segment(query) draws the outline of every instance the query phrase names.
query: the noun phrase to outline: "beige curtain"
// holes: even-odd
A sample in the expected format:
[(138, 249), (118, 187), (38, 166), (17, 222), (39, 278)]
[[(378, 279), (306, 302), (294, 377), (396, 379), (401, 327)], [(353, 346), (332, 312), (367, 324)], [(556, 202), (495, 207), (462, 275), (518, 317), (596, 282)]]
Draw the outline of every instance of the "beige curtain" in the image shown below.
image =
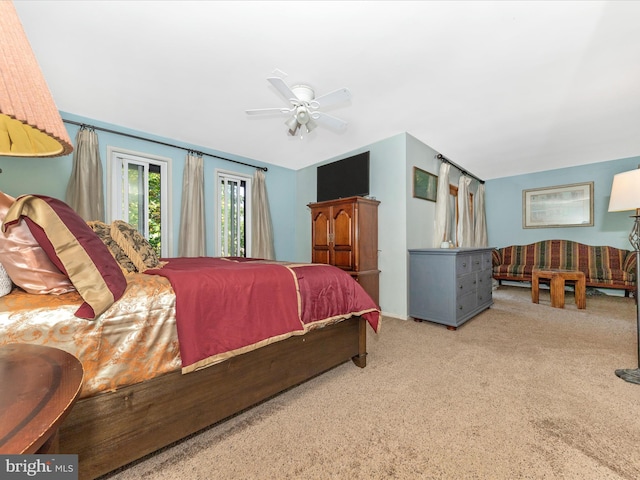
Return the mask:
[(275, 255), (272, 222), (271, 219), (265, 179), (263, 170), (257, 169), (253, 177), (252, 194), (252, 200), (251, 229), (252, 235), (251, 256), (255, 258), (271, 259), (275, 259)]
[(450, 207), (449, 177), (450, 165), (444, 162), (440, 166), (438, 180), (436, 204), (436, 209), (433, 244), (434, 248), (440, 248), (442, 241), (447, 241), (452, 239), (447, 238), (450, 227), (450, 216), (451, 218)]
[(178, 256), (183, 257), (196, 257), (205, 256), (205, 226), (204, 203), (204, 186), (203, 157), (190, 153), (186, 156), (183, 177), (182, 203), (181, 208)]
[(480, 183), (478, 187), (475, 199), (476, 204), (474, 211), (474, 242), (476, 247), (488, 247), (488, 239), (486, 222), (485, 203), (485, 188), (483, 183)]
[(95, 130), (82, 126), (76, 136), (76, 146), (73, 153), (73, 161), (72, 170), (66, 193), (66, 203), (76, 211), (80, 217), (87, 221), (104, 221), (103, 171), (100, 156), (98, 137)]
[(473, 221), (471, 217), (469, 187), (471, 180), (468, 176), (462, 175), (459, 180), (458, 191), (458, 220), (457, 231), (458, 247), (474, 247), (474, 238)]

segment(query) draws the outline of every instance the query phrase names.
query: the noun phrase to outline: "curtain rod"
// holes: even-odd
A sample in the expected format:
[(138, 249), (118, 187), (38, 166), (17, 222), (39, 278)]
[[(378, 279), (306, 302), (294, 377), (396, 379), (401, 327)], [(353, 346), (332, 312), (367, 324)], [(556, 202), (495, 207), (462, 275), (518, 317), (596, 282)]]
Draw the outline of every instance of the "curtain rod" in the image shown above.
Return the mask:
[(258, 169), (262, 170), (266, 172), (269, 168), (254, 165), (231, 159), (219, 156), (198, 151), (194, 149), (184, 147), (177, 145), (135, 135), (95, 126), (84, 123), (63, 119), (63, 122), (76, 125), (82, 127), (89, 128), (132, 138), (158, 144), (191, 152), (202, 155), (211, 157)]
[(467, 175), (475, 179), (482, 184), (486, 183), (485, 182), (485, 181), (465, 170), (458, 165), (448, 159), (441, 154), (437, 154), (435, 158), (436, 158), (453, 166), (461, 172), (462, 174)]

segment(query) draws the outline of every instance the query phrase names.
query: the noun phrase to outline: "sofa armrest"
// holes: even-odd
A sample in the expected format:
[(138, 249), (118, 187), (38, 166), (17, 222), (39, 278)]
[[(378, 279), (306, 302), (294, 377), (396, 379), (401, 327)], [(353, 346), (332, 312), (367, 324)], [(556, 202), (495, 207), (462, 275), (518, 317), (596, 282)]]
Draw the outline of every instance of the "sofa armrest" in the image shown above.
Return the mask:
[(502, 264), (502, 256), (500, 251), (497, 247), (492, 250), (492, 263), (493, 267), (498, 266)]
[(629, 251), (624, 259), (623, 270), (630, 274), (636, 283), (637, 282), (636, 273), (637, 273), (636, 266), (636, 251)]

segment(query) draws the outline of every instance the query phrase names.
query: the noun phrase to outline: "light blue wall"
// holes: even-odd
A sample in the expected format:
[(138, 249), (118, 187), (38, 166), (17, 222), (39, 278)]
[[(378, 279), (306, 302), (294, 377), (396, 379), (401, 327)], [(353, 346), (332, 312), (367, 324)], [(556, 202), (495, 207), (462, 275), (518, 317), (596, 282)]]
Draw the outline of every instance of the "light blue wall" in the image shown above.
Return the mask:
[[(494, 246), (528, 243), (542, 239), (559, 238), (579, 241), (589, 244), (603, 244), (629, 249), (628, 236), (632, 223), (628, 213), (608, 213), (607, 208), (614, 174), (638, 168), (640, 157), (630, 158), (486, 181), (486, 204), (489, 245)], [(435, 174), (439, 174), (439, 161), (434, 158), (437, 152), (410, 135), (404, 133), (326, 160), (322, 164), (370, 150), (370, 195), (381, 201), (379, 209), (379, 235), (380, 303), (384, 314), (406, 319), (407, 311), (407, 249), (431, 247), (436, 202), (413, 198), (412, 182), (414, 165)], [(307, 205), (316, 201), (316, 165), (296, 171), (194, 145), (179, 144), (184, 147), (256, 165), (267, 166), (266, 179), (274, 230), (276, 255), (279, 260), (309, 262), (311, 257), (311, 219)], [(522, 189), (594, 181), (594, 227), (522, 229)], [(2, 157), (0, 161), (0, 190), (14, 196), (29, 193), (44, 194), (64, 200), (72, 163), (72, 156), (58, 158), (40, 159)], [(177, 256), (182, 173), (186, 151), (105, 132), (98, 131), (106, 183), (106, 153), (108, 145), (128, 150), (172, 158), (173, 250)], [(205, 192), (207, 231), (207, 255), (215, 255), (214, 226), (214, 172), (216, 168), (252, 175), (255, 169), (205, 156)], [(174, 140), (158, 137), (70, 114), (63, 113), (63, 118), (174, 144)], [(456, 185), (460, 173), (452, 166), (449, 183)], [(66, 123), (70, 138), (74, 139), (79, 127)], [(474, 193), (478, 183), (472, 182), (470, 189)]]
[[(61, 112), (63, 119), (69, 120), (168, 143), (254, 165), (269, 167), (265, 174), (274, 231), (276, 256), (280, 260), (293, 260), (295, 229), (295, 192), (293, 188), (296, 180), (295, 171), (267, 164), (257, 159), (250, 159), (190, 144), (179, 143), (174, 140), (155, 136), (67, 113)], [(3, 157), (0, 161), (0, 189), (12, 196), (30, 193), (42, 194), (65, 200), (66, 189), (72, 167), (72, 154), (64, 157), (45, 159)], [(106, 172), (107, 146), (170, 158), (171, 162), (172, 237), (172, 255), (177, 256), (183, 170), (186, 151), (180, 149), (97, 130), (103, 166), (103, 181), (106, 192)], [(215, 255), (215, 168), (252, 176), (256, 169), (223, 160), (204, 156), (206, 240), (207, 255)], [(79, 126), (64, 123), (74, 144)]]
[[(399, 318), (408, 318), (408, 248), (428, 248), (433, 246), (433, 228), (435, 216), (435, 202), (413, 198), (413, 167), (416, 166), (437, 175), (440, 163), (435, 157), (439, 153), (406, 132), (390, 138), (335, 157), (297, 172), (296, 185), (297, 206), (296, 221), (297, 226), (296, 253), (298, 261), (311, 261), (311, 217), (307, 205), (316, 200), (316, 172), (317, 166), (369, 150), (370, 154), (370, 195), (381, 201), (379, 208), (379, 230), (378, 234), (380, 279), (380, 304), (383, 314)], [(460, 174), (453, 166), (450, 172), (450, 183), (456, 184)], [(478, 184), (474, 181), (469, 188), (474, 193)]]
[(433, 234), (435, 218), (435, 202), (413, 197), (413, 171), (415, 167), (438, 176), (440, 161), (435, 158), (438, 152), (411, 136), (407, 134), (407, 155), (405, 183), (407, 218), (411, 220), (406, 223), (407, 243), (405, 253), (405, 263), (409, 262), (407, 250), (417, 248), (433, 248)]
[(381, 202), (378, 209), (379, 235), (378, 234), (380, 279), (380, 302), (383, 312), (396, 316), (403, 316), (406, 311), (406, 274), (404, 257), (406, 253), (406, 149), (406, 134), (400, 134), (356, 150), (345, 153), (312, 166), (297, 171), (296, 184), (297, 205), (296, 220), (298, 234), (296, 238), (296, 253), (298, 261), (308, 262), (311, 258), (311, 218), (308, 204), (316, 201), (316, 170), (318, 166), (366, 151), (370, 151), (370, 195)]
[[(607, 245), (630, 250), (628, 237), (633, 222), (628, 216), (633, 212), (607, 212), (613, 178), (614, 174), (636, 169), (640, 163), (640, 156), (535, 173), (495, 179), (486, 181), (486, 203), (488, 238), (491, 246), (500, 247), (514, 244), (519, 245), (547, 239), (566, 239), (592, 245)], [(587, 227), (537, 228), (522, 228), (522, 191), (528, 189), (587, 182), (594, 181), (594, 225)]]

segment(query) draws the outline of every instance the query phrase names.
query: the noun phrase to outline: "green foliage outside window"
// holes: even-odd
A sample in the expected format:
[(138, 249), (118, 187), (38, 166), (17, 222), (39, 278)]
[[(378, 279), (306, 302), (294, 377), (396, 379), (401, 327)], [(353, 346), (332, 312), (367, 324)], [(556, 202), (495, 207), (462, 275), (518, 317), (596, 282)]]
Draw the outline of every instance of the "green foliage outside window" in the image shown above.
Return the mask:
[[(158, 255), (161, 256), (161, 177), (160, 173), (149, 171), (148, 187), (149, 215), (148, 221), (149, 227), (149, 238), (147, 239)], [(140, 219), (144, 214), (144, 205), (140, 205), (144, 200), (144, 191), (141, 192), (141, 177), (142, 171), (136, 165), (130, 165), (128, 171), (129, 192), (128, 205), (128, 213), (129, 223), (134, 226), (142, 233), (144, 233), (144, 219)]]

